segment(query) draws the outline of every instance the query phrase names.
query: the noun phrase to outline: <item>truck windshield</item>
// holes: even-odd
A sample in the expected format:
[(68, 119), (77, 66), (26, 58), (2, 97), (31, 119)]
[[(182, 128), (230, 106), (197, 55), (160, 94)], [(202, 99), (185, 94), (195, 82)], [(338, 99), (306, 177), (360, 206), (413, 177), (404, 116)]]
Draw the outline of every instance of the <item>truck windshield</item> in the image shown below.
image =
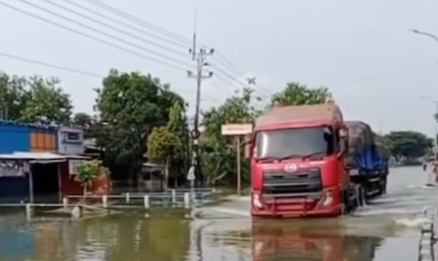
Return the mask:
[(273, 158), (278, 159), (290, 157), (305, 157), (311, 155), (331, 155), (334, 151), (334, 142), (333, 133), (330, 127), (311, 127), (307, 128), (284, 129), (263, 131), (258, 132), (256, 138), (257, 158)]

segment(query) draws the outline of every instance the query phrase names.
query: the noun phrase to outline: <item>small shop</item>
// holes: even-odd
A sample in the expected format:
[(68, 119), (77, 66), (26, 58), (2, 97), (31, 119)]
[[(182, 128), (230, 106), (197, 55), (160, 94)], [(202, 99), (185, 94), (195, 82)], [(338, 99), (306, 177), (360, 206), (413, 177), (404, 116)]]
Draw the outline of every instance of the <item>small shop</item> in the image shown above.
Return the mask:
[(11, 154), (0, 154), (0, 201), (17, 202), (59, 202), (64, 194), (62, 188), (69, 184), (63, 184), (63, 181), (71, 177), (69, 170), (68, 165), (69, 160), (84, 160), (88, 158), (80, 156), (67, 156), (44, 152), (15, 152)]

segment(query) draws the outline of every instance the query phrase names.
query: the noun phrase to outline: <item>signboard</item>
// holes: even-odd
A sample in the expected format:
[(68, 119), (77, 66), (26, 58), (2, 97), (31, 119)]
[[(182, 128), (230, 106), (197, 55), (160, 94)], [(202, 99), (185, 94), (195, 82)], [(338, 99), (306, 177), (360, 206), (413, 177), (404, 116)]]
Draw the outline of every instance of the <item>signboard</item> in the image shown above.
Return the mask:
[(61, 127), (58, 132), (58, 153), (61, 154), (69, 154), (73, 155), (78, 154), (83, 154), (85, 149), (83, 142), (84, 144), (83, 130), (77, 128), (65, 127)]
[(189, 181), (195, 180), (195, 170), (194, 166), (191, 166), (189, 169), (187, 176), (187, 180), (191, 180)]
[(82, 162), (82, 160), (69, 160), (69, 173), (70, 175), (74, 175), (78, 174), (77, 172), (77, 168)]
[(0, 164), (0, 177), (24, 177), (26, 172), (29, 172), (29, 163), (27, 162), (21, 161), (23, 162), (17, 161), (1, 161)]
[(222, 135), (247, 135), (252, 133), (253, 129), (253, 128), (252, 124), (226, 124), (221, 126), (221, 131)]

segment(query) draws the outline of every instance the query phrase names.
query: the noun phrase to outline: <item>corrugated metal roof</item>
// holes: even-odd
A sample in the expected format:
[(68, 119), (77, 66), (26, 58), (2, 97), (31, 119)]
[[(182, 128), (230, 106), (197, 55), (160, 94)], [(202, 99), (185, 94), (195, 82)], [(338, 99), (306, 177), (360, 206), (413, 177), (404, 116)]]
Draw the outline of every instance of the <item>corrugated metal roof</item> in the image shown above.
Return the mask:
[(74, 155), (61, 155), (53, 153), (45, 152), (13, 152), (15, 153), (7, 154), (0, 154), (0, 159), (15, 159), (36, 160), (56, 160), (75, 159), (88, 159), (89, 157)]
[(25, 123), (16, 121), (4, 120), (0, 120), (0, 125), (19, 126), (31, 128), (46, 129), (57, 129), (60, 127), (57, 125), (48, 125), (29, 123)]
[(341, 111), (337, 105), (332, 103), (328, 103), (324, 104), (313, 105), (291, 106), (281, 106), (275, 107), (265, 113), (256, 120), (255, 128), (265, 125), (298, 121), (307, 121), (328, 120), (332, 120), (337, 118), (341, 121), (343, 120), (343, 116)]

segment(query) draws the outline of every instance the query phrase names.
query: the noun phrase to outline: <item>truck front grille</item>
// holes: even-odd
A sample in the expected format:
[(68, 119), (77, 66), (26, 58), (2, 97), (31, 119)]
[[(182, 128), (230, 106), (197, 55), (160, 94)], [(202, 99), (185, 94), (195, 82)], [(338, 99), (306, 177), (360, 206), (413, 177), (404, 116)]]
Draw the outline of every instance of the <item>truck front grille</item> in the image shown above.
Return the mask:
[(263, 186), (264, 190), (264, 194), (272, 195), (285, 194), (289, 195), (293, 194), (297, 194), (318, 193), (322, 191), (322, 184), (321, 173), (319, 168), (314, 168), (310, 169), (300, 170), (292, 173), (281, 172), (277, 171), (266, 171), (264, 174), (264, 182)]

